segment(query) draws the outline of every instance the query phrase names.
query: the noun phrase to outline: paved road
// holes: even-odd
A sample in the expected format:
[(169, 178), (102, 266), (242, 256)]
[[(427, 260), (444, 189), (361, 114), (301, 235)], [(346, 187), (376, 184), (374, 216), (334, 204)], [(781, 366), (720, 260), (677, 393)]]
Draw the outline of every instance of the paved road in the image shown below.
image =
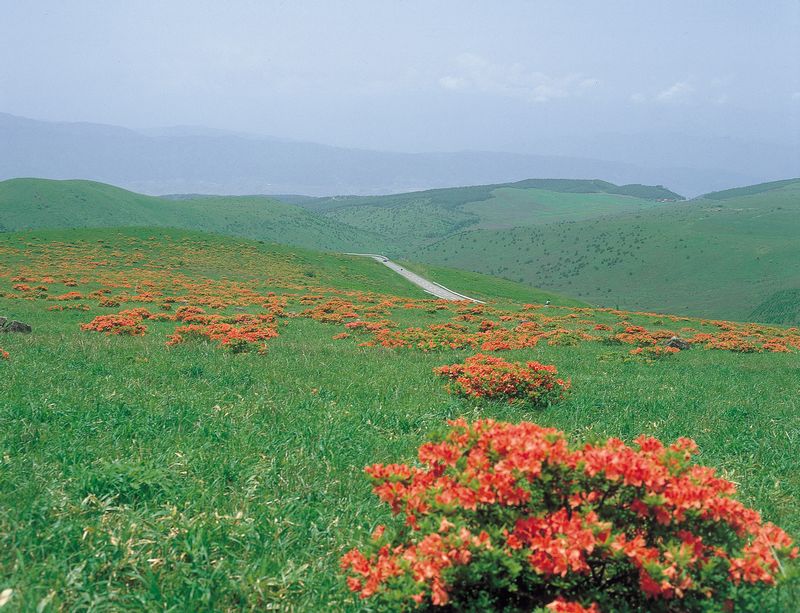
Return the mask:
[(391, 261), (383, 255), (377, 254), (347, 253), (344, 255), (370, 257), (383, 264), (404, 277), (412, 283), (420, 287), (425, 291), (440, 299), (455, 301), (461, 301), (465, 300), (483, 304), (483, 301), (460, 294), (410, 271)]

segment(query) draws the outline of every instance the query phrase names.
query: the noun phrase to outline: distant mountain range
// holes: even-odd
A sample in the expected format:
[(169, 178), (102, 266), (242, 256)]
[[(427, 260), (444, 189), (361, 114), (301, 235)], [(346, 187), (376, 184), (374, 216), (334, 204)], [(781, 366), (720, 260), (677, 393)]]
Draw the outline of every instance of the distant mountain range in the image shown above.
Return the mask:
[(39, 177), (57, 179), (86, 179), (110, 183), (147, 194), (192, 193), (239, 195), (250, 194), (375, 195), (454, 186), (503, 183), (534, 177), (563, 178), (601, 178), (621, 184), (636, 183), (663, 185), (688, 196), (764, 179), (737, 171), (696, 168), (660, 168), (589, 158), (476, 151), (441, 153), (401, 153), (353, 149), (222, 131), (199, 127), (177, 127), (139, 131), (103, 124), (46, 122), (0, 113), (0, 180), (21, 177)]

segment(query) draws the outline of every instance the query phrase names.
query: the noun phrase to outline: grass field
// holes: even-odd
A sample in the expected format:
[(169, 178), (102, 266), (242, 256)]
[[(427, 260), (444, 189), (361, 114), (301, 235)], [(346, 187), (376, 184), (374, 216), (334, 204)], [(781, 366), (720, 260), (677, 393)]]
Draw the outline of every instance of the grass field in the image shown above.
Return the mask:
[[(484, 280), (479, 292), (502, 288), (504, 300), (483, 307), (434, 301), (376, 262), (222, 237), (162, 229), (109, 229), (0, 234), (0, 314), (32, 324), (32, 335), (0, 335), (0, 346), (11, 355), (0, 367), (0, 590), (13, 589), (9, 610), (357, 610), (361, 606), (347, 590), (337, 569), (339, 556), (389, 517), (361, 472), (367, 463), (411, 461), (425, 434), (457, 416), (537, 421), (582, 437), (654, 435), (666, 441), (691, 435), (701, 447), (700, 461), (740, 484), (741, 498), (799, 538), (800, 460), (797, 453), (800, 422), (798, 335), (785, 329), (732, 325), (674, 317), (564, 307), (526, 308), (507, 299), (529, 299), (528, 288)], [(503, 352), (506, 359), (538, 359), (572, 379), (573, 393), (564, 403), (534, 411), (506, 403), (454, 400), (431, 373), (433, 367), (461, 360), (476, 350), (449, 348), (475, 339), (520, 338), (517, 326), (534, 321), (541, 335), (535, 345)], [(224, 351), (211, 340), (164, 344), (182, 322), (169, 319), (190, 305), (231, 320), (259, 312), (279, 336), (268, 339), (266, 353)], [(641, 326), (654, 334), (710, 335), (691, 350), (652, 361), (630, 355), (631, 345), (609, 344), (602, 339), (628, 324)], [(96, 317), (138, 307), (161, 315), (141, 321), (148, 331), (142, 336), (108, 336), (79, 328)], [(382, 333), (346, 329), (347, 321), (382, 322), (392, 339), (413, 339), (394, 348), (372, 346)], [(796, 611), (797, 593), (788, 585), (761, 602), (764, 611)], [(479, 287), (474, 276), (422, 268), (458, 292)], [(420, 351), (416, 338), (443, 340), (436, 350)], [(757, 351), (775, 336), (788, 352)], [(497, 327), (481, 337), (478, 324), (488, 318)], [(751, 354), (723, 349), (750, 346)]]
[(428, 279), (450, 288), (454, 287), (467, 288), (470, 297), (501, 304), (507, 302), (543, 304), (548, 301), (555, 305), (564, 306), (590, 306), (585, 303), (568, 297), (492, 276), (449, 268), (443, 268), (414, 262), (402, 261), (402, 265), (408, 269)]

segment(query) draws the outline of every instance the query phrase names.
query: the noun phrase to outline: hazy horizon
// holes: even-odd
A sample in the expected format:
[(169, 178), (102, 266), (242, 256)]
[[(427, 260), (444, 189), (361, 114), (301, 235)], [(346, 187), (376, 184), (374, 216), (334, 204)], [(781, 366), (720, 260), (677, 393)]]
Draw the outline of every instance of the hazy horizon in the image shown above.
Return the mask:
[(0, 48), (7, 60), (0, 65), (0, 112), (52, 122), (85, 122), (121, 126), (148, 133), (183, 126), (385, 152), (485, 151), (572, 157), (622, 162), (648, 168), (683, 168), (738, 177), (740, 182), (779, 179), (800, 173), (800, 0), (778, 0), (765, 9), (762, 3), (590, 1), (579, 4), (510, 0), (501, 7), (486, 1), (259, 2), (241, 0), (224, 4), (183, 0), (118, 4), (89, 0), (65, 3), (38, 0), (6, 4), (0, 24)]

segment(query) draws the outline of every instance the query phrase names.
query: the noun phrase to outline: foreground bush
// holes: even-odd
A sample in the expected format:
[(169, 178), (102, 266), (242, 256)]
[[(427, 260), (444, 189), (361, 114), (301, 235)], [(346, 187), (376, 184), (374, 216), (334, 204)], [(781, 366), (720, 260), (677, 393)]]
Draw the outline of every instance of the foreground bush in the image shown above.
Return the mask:
[(481, 354), (477, 354), (466, 359), (464, 363), (443, 366), (434, 369), (435, 374), (450, 379), (448, 390), (453, 394), (475, 398), (502, 399), (512, 401), (523, 401), (535, 405), (547, 405), (562, 400), (571, 384), (557, 377), (556, 366), (544, 365), (534, 361), (523, 363), (509, 362), (497, 357)]
[(562, 431), (525, 422), (513, 424), (483, 420), (470, 424), (454, 420), (444, 436), (419, 447), (420, 467), (377, 464), (366, 469), (376, 494), (407, 521), (392, 535), (379, 526), (366, 550), (352, 549), (341, 559), (350, 589), (377, 604), (393, 609), (448, 605), (457, 610), (524, 609), (546, 606), (555, 611), (645, 611), (730, 610), (742, 593), (775, 585), (782, 573), (781, 560), (797, 557), (797, 549), (781, 528), (762, 522), (759, 514), (735, 499), (733, 483), (716, 477), (713, 469), (691, 463), (697, 449), (693, 440), (681, 439), (666, 448), (656, 439), (640, 436), (632, 448), (613, 438), (601, 444), (570, 445)]

